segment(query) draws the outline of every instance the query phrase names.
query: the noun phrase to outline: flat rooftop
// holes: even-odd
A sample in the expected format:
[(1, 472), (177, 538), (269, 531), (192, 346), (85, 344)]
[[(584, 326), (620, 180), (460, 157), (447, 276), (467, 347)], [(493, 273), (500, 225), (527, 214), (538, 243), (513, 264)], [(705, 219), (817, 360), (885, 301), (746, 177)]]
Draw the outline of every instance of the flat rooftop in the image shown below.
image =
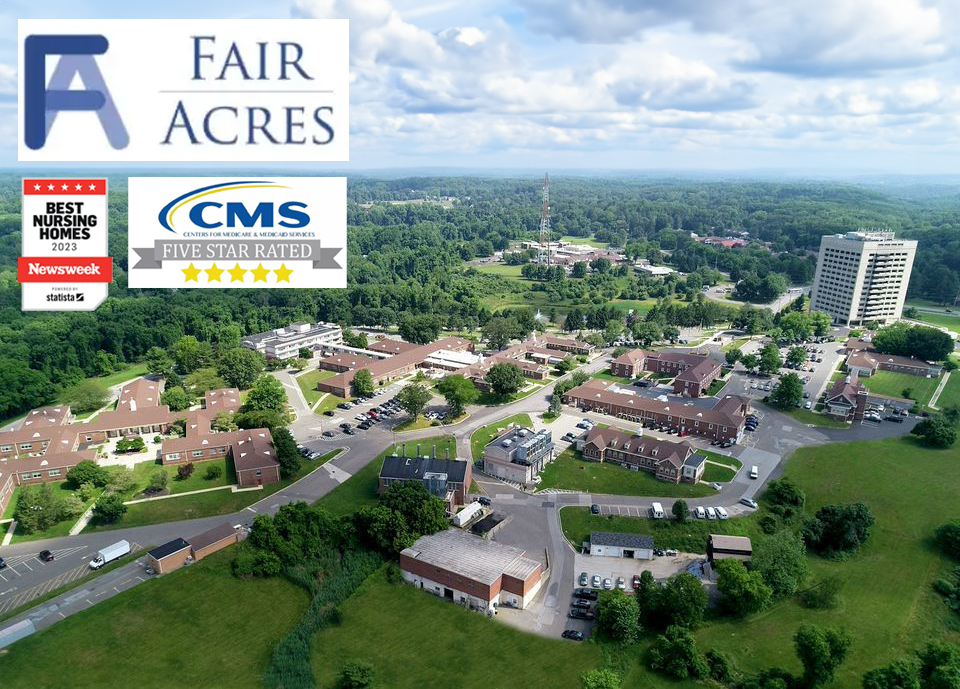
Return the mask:
[(525, 552), (517, 548), (481, 538), (456, 529), (448, 530), (421, 537), (410, 547), (403, 550), (402, 554), (411, 558), (488, 585), (493, 585), (504, 573), (521, 579), (525, 578), (540, 564), (523, 556)]

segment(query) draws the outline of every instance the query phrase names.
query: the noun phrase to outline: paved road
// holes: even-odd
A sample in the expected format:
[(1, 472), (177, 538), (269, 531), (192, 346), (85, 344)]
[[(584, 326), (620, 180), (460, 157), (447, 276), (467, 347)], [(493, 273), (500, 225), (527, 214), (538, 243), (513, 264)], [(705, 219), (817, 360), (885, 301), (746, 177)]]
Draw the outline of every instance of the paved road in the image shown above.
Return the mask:
[[(90, 533), (5, 546), (0, 553), (12, 565), (0, 576), (0, 613), (84, 575), (86, 563), (95, 551), (122, 538), (148, 548), (179, 536), (188, 537), (224, 522), (247, 525), (258, 514), (272, 514), (283, 504), (297, 500), (316, 501), (362, 468), (391, 443), (454, 433), (461, 456), (470, 457), (469, 437), (478, 427), (519, 412), (535, 413), (546, 409), (554, 384), (547, 385), (525, 399), (500, 407), (471, 407), (469, 418), (455, 425), (401, 433), (392, 430), (398, 419), (378, 424), (365, 432), (328, 439), (321, 432), (337, 420), (309, 413), (298, 389), (289, 396), (298, 416), (290, 428), (302, 444), (322, 452), (338, 447), (345, 449), (339, 456), (294, 483), (235, 514)], [(573, 552), (560, 531), (558, 511), (563, 506), (598, 504), (610, 513), (646, 509), (652, 501), (660, 501), (669, 512), (673, 498), (593, 495), (568, 493), (530, 495), (498, 481), (478, 476), (478, 480), (499, 509), (514, 515), (514, 520), (497, 535), (497, 540), (524, 548), (533, 557), (549, 561), (550, 575), (544, 592), (533, 609), (536, 613), (535, 630), (553, 634), (564, 629), (566, 609), (574, 575)], [(901, 434), (910, 428), (909, 424), (842, 430), (808, 428), (777, 412), (763, 411), (760, 432), (749, 434), (744, 444), (733, 449), (744, 465), (758, 465), (761, 477), (751, 482), (743, 472), (717, 495), (697, 500), (696, 504), (733, 507), (742, 496), (752, 496), (779, 471), (781, 457), (796, 447), (842, 439), (855, 439)], [(584, 414), (569, 408), (551, 427), (557, 437)], [(35, 555), (42, 549), (53, 550), (57, 558), (51, 563), (41, 565)], [(587, 373), (607, 367), (609, 359), (604, 356), (584, 366)], [(275, 373), (288, 388), (297, 385), (288, 372)], [(595, 419), (610, 422), (610, 417), (589, 413)], [(132, 585), (137, 577), (123, 580)], [(58, 609), (48, 615), (57, 615), (64, 610)]]

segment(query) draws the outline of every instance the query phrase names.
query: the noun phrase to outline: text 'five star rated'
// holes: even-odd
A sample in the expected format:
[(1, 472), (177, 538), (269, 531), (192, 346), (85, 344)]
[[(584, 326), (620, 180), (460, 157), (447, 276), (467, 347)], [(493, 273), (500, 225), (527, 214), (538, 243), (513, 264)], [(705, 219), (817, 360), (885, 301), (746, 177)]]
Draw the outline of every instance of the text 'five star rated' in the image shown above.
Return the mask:
[(206, 282), (223, 282), (221, 276), (225, 272), (231, 276), (229, 282), (245, 282), (245, 276), (249, 271), (253, 276), (253, 283), (260, 282), (268, 283), (267, 277), (271, 272), (276, 274), (276, 282), (290, 282), (290, 276), (294, 271), (283, 264), (278, 268), (272, 269), (265, 268), (261, 263), (255, 268), (246, 269), (237, 264), (231, 269), (219, 268), (215, 262), (210, 268), (195, 267), (192, 261), (187, 268), (180, 269), (184, 275), (184, 282), (199, 282), (199, 274), (203, 271), (207, 276)]

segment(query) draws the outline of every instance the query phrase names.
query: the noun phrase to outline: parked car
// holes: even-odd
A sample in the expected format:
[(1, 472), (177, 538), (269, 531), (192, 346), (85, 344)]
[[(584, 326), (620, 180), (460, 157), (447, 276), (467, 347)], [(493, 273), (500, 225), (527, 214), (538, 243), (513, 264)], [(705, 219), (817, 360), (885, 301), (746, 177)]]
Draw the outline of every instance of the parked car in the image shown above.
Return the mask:
[(571, 606), (573, 608), (584, 610), (590, 610), (592, 606), (591, 602), (588, 600), (578, 598), (572, 601)]
[(3, 558), (1, 556), (0, 559), (0, 570), (1, 570), (7, 567), (7, 565)]
[(327, 410), (323, 412), (323, 415), (331, 417), (335, 415), (335, 412), (332, 410)]
[(664, 555), (670, 557), (675, 557), (678, 555), (678, 551), (674, 549), (668, 549), (664, 551)]
[(903, 419), (901, 416), (895, 415), (890, 415), (884, 418), (888, 421), (891, 421), (897, 423), (903, 423)]
[(368, 430), (371, 426), (370, 422), (365, 421), (359, 424), (355, 427), (359, 430)]
[(354, 430), (353, 429), (348, 427), (341, 430), (346, 435), (351, 436), (355, 434)]
[(622, 576), (617, 578), (616, 582), (616, 586), (618, 589), (625, 590), (626, 587), (624, 578)]
[(328, 430), (321, 434), (325, 437), (331, 438), (335, 436), (335, 432)]
[(573, 619), (594, 620), (595, 616), (594, 612), (590, 611), (574, 608), (568, 613), (568, 617)]
[(607, 590), (609, 590), (613, 588), (613, 583), (611, 579), (609, 578), (604, 578), (603, 583), (603, 588)]
[(568, 639), (572, 640), (581, 641), (585, 638), (581, 631), (572, 629), (567, 629), (562, 633), (562, 637)]
[(806, 401), (804, 405), (804, 409), (809, 410), (811, 409), (811, 405), (812, 406), (810, 401)]
[(489, 497), (480, 495), (476, 497), (474, 501), (479, 503), (484, 506), (492, 506), (492, 501)]
[(632, 579), (632, 585), (634, 589), (639, 589), (639, 588), (641, 584), (641, 579), (640, 575), (634, 575)]
[(717, 514), (715, 508), (711, 507), (706, 507), (706, 516), (708, 520), (713, 520), (717, 519)]
[(349, 404), (351, 403), (343, 402), (338, 404), (337, 403), (337, 407), (341, 409), (346, 409), (344, 410), (350, 409), (352, 405)]
[(727, 519), (729, 515), (725, 508), (721, 507), (716, 507), (716, 511), (718, 519), (723, 520)]
[(39, 559), (44, 562), (52, 562), (55, 558), (54, 554), (49, 550), (45, 550), (40, 551), (38, 555)]
[(703, 519), (706, 517), (706, 513), (705, 509), (701, 506), (697, 506), (694, 510), (694, 516), (699, 519)]
[[(582, 587), (574, 590), (574, 597), (585, 599), (589, 601), (597, 600), (598, 594), (596, 591), (590, 588)], [(581, 579), (586, 586), (587, 581), (587, 574), (582, 572)]]
[[(578, 580), (581, 587), (585, 587), (588, 585), (589, 579), (587, 572), (582, 572), (580, 575)], [(575, 595), (581, 595), (581, 591), (586, 589), (578, 589), (575, 591)]]
[(600, 587), (601, 585), (601, 579), (599, 575), (593, 575), (593, 576), (591, 580), (591, 586), (596, 589)]
[(758, 509), (758, 503), (750, 498), (743, 497), (739, 501), (739, 503), (749, 507), (753, 509)]
[(600, 513), (600, 507), (599, 505), (594, 503), (595, 504), (591, 504), (591, 514), (595, 515)]

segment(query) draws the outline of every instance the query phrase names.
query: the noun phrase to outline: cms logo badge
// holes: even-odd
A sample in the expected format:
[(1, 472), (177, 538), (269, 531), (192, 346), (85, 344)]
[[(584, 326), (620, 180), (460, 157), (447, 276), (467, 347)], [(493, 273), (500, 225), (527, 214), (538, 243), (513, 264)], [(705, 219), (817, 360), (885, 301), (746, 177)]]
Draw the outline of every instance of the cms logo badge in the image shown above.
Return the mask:
[[(192, 226), (209, 230), (223, 228), (272, 228), (279, 227), (291, 229), (305, 228), (309, 223), (311, 217), (306, 213), (307, 204), (299, 201), (288, 201), (281, 203), (264, 201), (253, 204), (240, 200), (222, 200), (209, 199), (211, 195), (254, 189), (271, 189), (290, 190), (291, 187), (270, 181), (252, 180), (220, 183), (197, 188), (173, 199), (162, 208), (158, 216), (159, 225), (170, 232), (176, 232), (174, 214), (184, 206)], [(249, 199), (250, 195), (248, 191), (239, 196)]]
[[(60, 112), (95, 112), (111, 148), (119, 150), (126, 148), (129, 143), (129, 135), (96, 60), (96, 56), (105, 54), (110, 46), (108, 41), (103, 35), (28, 35), (24, 42), (24, 72), (23, 83), (24, 105), (24, 144), (32, 150), (42, 149)], [(58, 58), (48, 83), (46, 65), (48, 55)], [(83, 89), (71, 89), (70, 85), (77, 76), (82, 83)]]

